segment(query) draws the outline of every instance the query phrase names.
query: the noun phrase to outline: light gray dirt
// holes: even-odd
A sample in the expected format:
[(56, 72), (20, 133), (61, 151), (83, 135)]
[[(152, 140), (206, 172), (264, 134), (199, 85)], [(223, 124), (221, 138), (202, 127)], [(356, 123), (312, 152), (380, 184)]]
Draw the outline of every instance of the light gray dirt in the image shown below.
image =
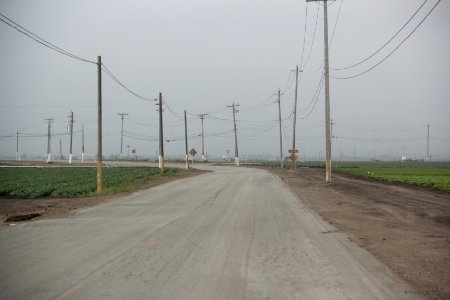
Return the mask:
[(343, 234), (334, 232), (335, 228), (323, 222), (298, 199), (277, 176), (263, 170), (228, 167), (206, 167), (216, 171), (135, 193), (122, 199), (82, 211), (65, 219), (42, 220), (0, 229), (0, 299), (248, 299), (420, 299), (412, 290), (366, 251), (356, 246)]

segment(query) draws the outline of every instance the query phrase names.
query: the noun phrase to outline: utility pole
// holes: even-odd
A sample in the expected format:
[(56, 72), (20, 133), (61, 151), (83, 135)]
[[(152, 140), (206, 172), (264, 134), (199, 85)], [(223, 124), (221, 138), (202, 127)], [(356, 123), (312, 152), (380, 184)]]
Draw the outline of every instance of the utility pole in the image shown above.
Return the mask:
[(119, 116), (121, 116), (121, 123), (122, 121), (121, 130), (121, 139), (120, 154), (120, 158), (122, 161), (123, 155), (123, 128), (124, 120), (124, 116), (128, 115), (128, 113), (118, 113)]
[(48, 122), (48, 135), (47, 152), (47, 163), (50, 163), (51, 161), (51, 123), (55, 122), (53, 118), (46, 118), (48, 119), (44, 119)]
[(19, 133), (17, 130), (16, 139), (16, 161), (20, 161), (19, 150)]
[(281, 92), (279, 88), (278, 93), (278, 100), (279, 116), (279, 127), (280, 145), (280, 166), (283, 170), (283, 161), (284, 163), (283, 156), (282, 139), (282, 129), (281, 112)]
[(298, 76), (299, 70), (297, 65), (295, 70), (296, 74), (295, 79), (296, 77), (295, 94), (294, 111), (293, 130), (293, 137), (291, 155), (291, 169), (294, 170), (296, 169), (296, 164), (297, 156), (296, 152), (297, 152), (295, 143), (296, 141), (296, 121), (297, 107), (298, 87)]
[(331, 182), (331, 133), (330, 110), (330, 99), (329, 76), (329, 55), (328, 32), (328, 13), (327, 0), (306, 0), (306, 2), (323, 1), (324, 3), (323, 8), (324, 6), (324, 61), (325, 93), (325, 124), (326, 146), (326, 182)]
[(430, 135), (430, 126), (428, 123), (427, 128), (427, 155), (426, 160), (429, 161), (430, 159), (429, 149)]
[(205, 113), (203, 114), (199, 114), (199, 116), (201, 120), (201, 126), (202, 130), (201, 134), (202, 140), (202, 162), (205, 162), (206, 160), (205, 152), (204, 141), (204, 119), (207, 114)]
[(98, 56), (97, 59), (98, 82), (98, 108), (97, 141), (97, 193), (102, 193), (102, 79), (101, 75), (102, 69), (101, 56)]
[(164, 144), (163, 137), (163, 118), (162, 99), (162, 93), (159, 93), (159, 140), (159, 167), (163, 173), (164, 169), (164, 147), (163, 142)]
[(63, 160), (62, 147), (62, 141), (60, 138), (59, 142), (60, 150), (60, 160)]
[(69, 116), (70, 120), (70, 145), (69, 160), (69, 164), (71, 164), (72, 160), (72, 150), (73, 134), (73, 125), (74, 121), (73, 116), (73, 112), (71, 111)]
[(186, 169), (189, 169), (188, 154), (188, 145), (187, 128), (187, 121), (186, 110), (184, 110), (184, 114), (185, 132), (185, 155), (186, 165)]
[(234, 101), (232, 105), (227, 105), (227, 107), (231, 107), (233, 110), (233, 120), (234, 124), (235, 142), (235, 165), (238, 166), (239, 166), (239, 159), (238, 150), (237, 135), (237, 131), (235, 115), (235, 114), (239, 111), (235, 108), (240, 105), (239, 104), (235, 104)]
[(84, 137), (84, 122), (82, 125), (82, 147), (81, 162), (84, 163), (85, 148)]

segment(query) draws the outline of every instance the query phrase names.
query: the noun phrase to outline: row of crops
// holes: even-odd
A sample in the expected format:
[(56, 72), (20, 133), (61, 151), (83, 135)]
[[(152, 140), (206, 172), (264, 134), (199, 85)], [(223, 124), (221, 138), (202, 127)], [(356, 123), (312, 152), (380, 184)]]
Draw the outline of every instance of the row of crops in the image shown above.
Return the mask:
[(388, 182), (402, 183), (431, 188), (450, 193), (450, 169), (424, 168), (335, 168), (334, 172), (342, 173), (351, 176), (368, 178)]
[[(387, 182), (401, 183), (430, 188), (450, 193), (450, 162), (441, 162), (433, 161), (431, 162), (423, 161), (334, 161), (332, 163), (332, 172), (344, 174), (356, 177), (362, 177)], [(322, 161), (297, 161), (297, 168), (325, 168), (325, 163)], [(279, 166), (279, 162), (273, 161), (262, 162), (263, 165), (275, 167)], [(290, 168), (290, 161), (285, 161), (285, 168)]]
[[(77, 197), (94, 195), (96, 191), (96, 168), (0, 168), (0, 195), (15, 198), (60, 197)], [(166, 169), (163, 175), (158, 168), (138, 167), (131, 168), (103, 168), (103, 189), (105, 193), (127, 190), (136, 185), (163, 176), (169, 176), (176, 173), (177, 169)]]

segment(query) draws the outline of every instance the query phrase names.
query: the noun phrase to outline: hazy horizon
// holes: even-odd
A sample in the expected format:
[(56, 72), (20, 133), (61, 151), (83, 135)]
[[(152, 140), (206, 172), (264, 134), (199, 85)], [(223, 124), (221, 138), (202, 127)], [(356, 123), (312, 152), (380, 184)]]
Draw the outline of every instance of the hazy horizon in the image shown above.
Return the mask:
[[(234, 156), (233, 112), (227, 105), (239, 103), (239, 112), (236, 116), (240, 157), (279, 157), (278, 107), (275, 94), (281, 89), (283, 152), (285, 157), (292, 144), (292, 112), (294, 101), (293, 69), (301, 63), (303, 71), (299, 81), (296, 146), (300, 151), (300, 160), (325, 157), (324, 89), (320, 87), (323, 52), (323, 7), (316, 2), (263, 0), (243, 1), (234, 0), (142, 1), (119, 2), (106, 0), (65, 2), (50, 0), (36, 2), (5, 0), (0, 2), (0, 12), (35, 34), (60, 47), (85, 59), (95, 61), (99, 55), (106, 67), (132, 91), (149, 98), (157, 98), (159, 93), (163, 94), (165, 151), (166, 157), (184, 157), (184, 109), (188, 112), (189, 147), (201, 152), (201, 122), (199, 114), (208, 113), (204, 121), (206, 150), (211, 157)], [(442, 1), (417, 30), (385, 61), (368, 73), (352, 79), (342, 80), (334, 78), (356, 75), (373, 67), (398, 46), (413, 30), (439, 0), (429, 0), (398, 36), (375, 56), (363, 63), (347, 70), (336, 70), (355, 64), (371, 55), (392, 37), (425, 1), (364, 1), (349, 0), (332, 2), (329, 7), (331, 117), (333, 122), (332, 160), (363, 158), (388, 159), (404, 156), (415, 159), (426, 159), (428, 123), (430, 127), (430, 153), (432, 160), (450, 160), (450, 87), (449, 83), (450, 60), (450, 1)], [(16, 132), (19, 132), (19, 153), (45, 158), (47, 149), (47, 118), (55, 118), (52, 127), (52, 154), (59, 157), (59, 143), (61, 139), (64, 157), (68, 157), (69, 141), (67, 130), (70, 111), (74, 112), (73, 156), (81, 157), (81, 128), (84, 123), (86, 151), (91, 157), (96, 153), (97, 123), (97, 66), (64, 56), (39, 44), (2, 22), (0, 28), (2, 47), (0, 59), (1, 76), (0, 103), (1, 110), (0, 157), (14, 158), (16, 154)], [(139, 157), (154, 157), (158, 150), (158, 115), (155, 102), (145, 101), (129, 93), (103, 73), (103, 155), (107, 158), (120, 152), (121, 113), (125, 113), (123, 153), (127, 157), (128, 149), (135, 149)]]

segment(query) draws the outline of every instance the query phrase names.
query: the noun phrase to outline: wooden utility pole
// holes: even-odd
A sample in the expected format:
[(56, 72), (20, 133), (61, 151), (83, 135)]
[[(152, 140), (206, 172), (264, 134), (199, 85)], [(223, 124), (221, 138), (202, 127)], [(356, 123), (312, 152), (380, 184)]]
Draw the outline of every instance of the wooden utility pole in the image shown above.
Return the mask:
[(163, 135), (163, 118), (162, 99), (162, 93), (159, 93), (159, 140), (159, 167), (162, 173), (164, 170), (164, 147), (163, 142), (164, 144)]
[(62, 141), (60, 138), (59, 142), (60, 156), (60, 160), (63, 160), (62, 145)]
[(118, 113), (119, 116), (121, 116), (121, 138), (120, 142), (121, 140), (120, 151), (120, 160), (122, 160), (123, 156), (123, 130), (124, 120), (124, 116), (128, 115), (128, 113)]
[(330, 110), (330, 99), (329, 76), (329, 55), (328, 32), (328, 6), (327, 0), (306, 0), (306, 2), (320, 1), (324, 2), (324, 57), (324, 61), (325, 93), (325, 124), (326, 146), (326, 182), (331, 182), (331, 133)]
[(71, 164), (72, 160), (72, 153), (73, 135), (73, 125), (74, 121), (73, 116), (73, 111), (71, 111), (69, 116), (70, 120), (70, 143), (69, 160), (69, 164)]
[(426, 160), (429, 161), (430, 159), (429, 147), (430, 137), (430, 126), (428, 123), (427, 128), (427, 155)]
[(280, 146), (280, 167), (283, 168), (284, 166), (283, 152), (282, 143), (282, 129), (281, 110), (281, 92), (279, 88), (278, 93), (278, 100), (279, 116), (279, 128)]
[(16, 161), (20, 161), (19, 148), (19, 133), (17, 130), (16, 139)]
[(298, 66), (297, 64), (295, 71), (296, 75), (295, 76), (295, 98), (294, 107), (293, 128), (293, 138), (292, 142), (291, 159), (291, 169), (294, 170), (296, 169), (297, 152), (296, 147), (296, 119), (297, 109), (298, 89), (298, 77), (299, 71)]
[(102, 69), (101, 56), (98, 56), (97, 60), (98, 82), (98, 107), (97, 138), (97, 193), (102, 193), (102, 79), (101, 75)]
[(204, 137), (204, 119), (207, 114), (205, 113), (203, 114), (199, 114), (199, 116), (201, 120), (201, 133), (202, 143), (201, 147), (202, 151), (202, 158), (201, 156), (202, 162), (205, 162), (206, 160), (205, 152)]
[(184, 114), (185, 132), (185, 153), (186, 169), (189, 169), (188, 154), (188, 145), (187, 128), (187, 121), (186, 110), (184, 110)]
[(82, 147), (81, 162), (84, 163), (85, 148), (84, 139), (84, 122), (82, 125)]
[(237, 135), (237, 131), (235, 115), (235, 114), (239, 111), (235, 108), (240, 105), (239, 104), (235, 104), (234, 101), (232, 105), (227, 105), (227, 107), (231, 107), (233, 111), (234, 132), (235, 134), (235, 165), (238, 166), (239, 166), (239, 161), (238, 148)]
[(48, 135), (47, 152), (47, 163), (50, 163), (51, 161), (51, 123), (53, 123), (54, 119), (52, 118), (46, 118), (48, 119), (44, 119), (48, 122)]

